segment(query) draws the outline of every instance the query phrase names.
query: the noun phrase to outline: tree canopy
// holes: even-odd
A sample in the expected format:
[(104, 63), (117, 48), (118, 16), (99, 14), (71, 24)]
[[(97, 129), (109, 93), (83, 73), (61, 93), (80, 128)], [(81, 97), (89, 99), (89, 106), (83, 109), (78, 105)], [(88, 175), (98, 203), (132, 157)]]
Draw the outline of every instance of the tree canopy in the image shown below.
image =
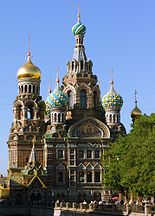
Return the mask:
[(110, 145), (105, 151), (105, 158), (104, 162), (105, 168), (104, 182), (106, 187), (113, 189), (113, 191), (122, 192), (127, 191), (133, 194), (137, 195), (141, 195), (144, 197), (151, 196), (155, 196), (155, 114), (151, 114), (150, 116), (145, 116), (147, 115), (142, 116), (134, 122), (134, 126), (130, 133), (123, 137), (118, 138), (115, 142), (110, 144)]

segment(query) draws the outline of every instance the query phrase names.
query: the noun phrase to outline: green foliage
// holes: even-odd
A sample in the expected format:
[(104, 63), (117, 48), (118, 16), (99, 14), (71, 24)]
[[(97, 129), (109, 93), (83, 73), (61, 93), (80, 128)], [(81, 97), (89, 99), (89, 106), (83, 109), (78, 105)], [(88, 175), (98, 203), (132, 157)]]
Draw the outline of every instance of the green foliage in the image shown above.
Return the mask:
[(140, 194), (143, 196), (155, 196), (155, 113), (150, 116), (145, 115), (135, 121), (133, 130), (125, 137), (120, 137), (105, 150), (105, 158), (104, 162), (105, 168), (104, 182), (105, 186), (112, 189), (120, 192), (127, 191), (131, 192), (134, 194)]

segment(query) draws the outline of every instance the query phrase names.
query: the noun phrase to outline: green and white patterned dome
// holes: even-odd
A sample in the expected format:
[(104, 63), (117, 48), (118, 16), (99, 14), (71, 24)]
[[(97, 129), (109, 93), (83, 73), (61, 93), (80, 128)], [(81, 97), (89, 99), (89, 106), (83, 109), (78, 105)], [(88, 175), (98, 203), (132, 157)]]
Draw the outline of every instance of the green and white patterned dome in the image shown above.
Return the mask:
[(86, 28), (81, 22), (77, 22), (72, 28), (72, 34), (73, 32), (74, 36), (81, 35), (83, 36), (86, 32)]
[(112, 79), (111, 84), (110, 90), (102, 99), (102, 105), (105, 110), (110, 109), (121, 109), (121, 108), (123, 104), (123, 100), (121, 96), (114, 90), (114, 83)]
[(80, 35), (84, 36), (84, 35), (86, 32), (86, 27), (81, 23), (80, 18), (80, 14), (78, 11), (78, 21), (72, 28), (72, 32), (74, 35), (75, 36)]
[(46, 104), (47, 109), (51, 109), (55, 107), (65, 108), (67, 106), (68, 102), (68, 96), (63, 92), (59, 86), (57, 86), (55, 90), (53, 92), (49, 93), (49, 96), (47, 97)]

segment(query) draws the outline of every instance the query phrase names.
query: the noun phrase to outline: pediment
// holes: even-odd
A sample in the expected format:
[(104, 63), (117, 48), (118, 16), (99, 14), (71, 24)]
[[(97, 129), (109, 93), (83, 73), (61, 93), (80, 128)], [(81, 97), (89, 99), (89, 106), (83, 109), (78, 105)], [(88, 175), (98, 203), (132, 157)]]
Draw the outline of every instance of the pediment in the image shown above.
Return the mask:
[(77, 122), (70, 127), (68, 133), (70, 138), (71, 137), (88, 138), (110, 138), (110, 131), (109, 129), (104, 123), (97, 119), (92, 117), (87, 117)]

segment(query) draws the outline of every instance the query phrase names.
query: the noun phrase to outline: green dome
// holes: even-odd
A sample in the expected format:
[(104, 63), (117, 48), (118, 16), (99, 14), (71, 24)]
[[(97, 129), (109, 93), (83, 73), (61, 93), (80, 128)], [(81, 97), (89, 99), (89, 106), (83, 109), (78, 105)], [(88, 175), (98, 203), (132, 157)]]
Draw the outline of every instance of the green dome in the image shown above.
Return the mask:
[(48, 109), (51, 109), (55, 107), (66, 107), (68, 103), (68, 96), (63, 92), (59, 86), (57, 86), (55, 90), (51, 93), (49, 95), (47, 98), (46, 105)]
[(81, 35), (83, 36), (86, 32), (86, 28), (79, 20), (72, 28), (72, 34), (73, 32), (74, 36)]
[(123, 104), (123, 100), (121, 96), (115, 91), (113, 85), (113, 81), (111, 81), (111, 87), (109, 92), (103, 97), (102, 101), (102, 105), (105, 110), (108, 109), (121, 109), (121, 108)]

